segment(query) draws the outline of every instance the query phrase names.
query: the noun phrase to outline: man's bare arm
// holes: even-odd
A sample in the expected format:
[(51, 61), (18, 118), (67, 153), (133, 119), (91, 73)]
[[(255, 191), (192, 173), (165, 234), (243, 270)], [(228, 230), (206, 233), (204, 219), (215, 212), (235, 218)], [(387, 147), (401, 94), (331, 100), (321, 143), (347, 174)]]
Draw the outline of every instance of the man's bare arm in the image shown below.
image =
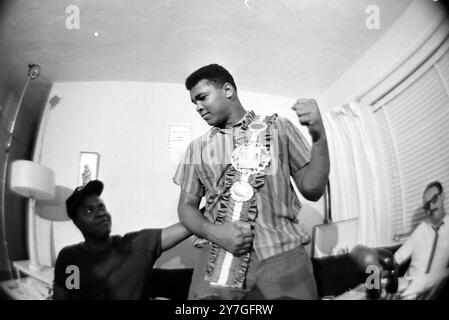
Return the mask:
[(205, 219), (200, 210), (198, 209), (201, 198), (197, 196), (189, 194), (182, 190), (181, 191), (178, 206), (178, 213), (180, 221), (186, 228), (199, 237), (206, 239), (215, 243), (219, 246), (232, 253), (235, 255), (242, 255), (250, 250), (254, 234), (249, 224), (238, 221), (236, 222), (221, 224), (214, 224)]
[(189, 237), (192, 233), (188, 230), (180, 223), (179, 222), (174, 224), (163, 229), (162, 228), (161, 241), (161, 245), (162, 251), (163, 251), (167, 250), (176, 245), (180, 242), (184, 240)]
[(312, 99), (299, 99), (292, 108), (294, 109), (297, 114), (300, 124), (307, 126), (312, 139), (312, 146), (310, 162), (293, 175), (294, 181), (302, 195), (308, 200), (317, 201), (323, 194), (328, 181), (330, 166), (330, 162), (326, 134), (320, 112), (316, 101)]

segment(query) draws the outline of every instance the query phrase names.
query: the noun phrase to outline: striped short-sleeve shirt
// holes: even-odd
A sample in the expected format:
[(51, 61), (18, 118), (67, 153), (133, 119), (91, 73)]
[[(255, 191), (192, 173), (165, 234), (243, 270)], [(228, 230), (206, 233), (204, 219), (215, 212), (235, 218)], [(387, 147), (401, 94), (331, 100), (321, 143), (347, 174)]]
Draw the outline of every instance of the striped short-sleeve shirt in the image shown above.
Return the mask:
[[(302, 168), (307, 165), (310, 160), (310, 148), (306, 140), (296, 126), (286, 118), (278, 117), (271, 126), (270, 154), (271, 158), (269, 166), (266, 170), (265, 185), (256, 193), (257, 215), (254, 230), (255, 234), (253, 247), (260, 260), (288, 251), (302, 244), (304, 233), (298, 218), (301, 208), (301, 204), (294, 190), (290, 177)], [(230, 158), (235, 145), (235, 136), (241, 125), (243, 118), (233, 128), (227, 129), (212, 128), (207, 132), (190, 143), (181, 162), (176, 171), (173, 180), (184, 192), (201, 197), (206, 197), (206, 201), (215, 198), (218, 188), (224, 183), (224, 173), (230, 164)], [(218, 210), (218, 205), (205, 212), (205, 218), (214, 223)]]

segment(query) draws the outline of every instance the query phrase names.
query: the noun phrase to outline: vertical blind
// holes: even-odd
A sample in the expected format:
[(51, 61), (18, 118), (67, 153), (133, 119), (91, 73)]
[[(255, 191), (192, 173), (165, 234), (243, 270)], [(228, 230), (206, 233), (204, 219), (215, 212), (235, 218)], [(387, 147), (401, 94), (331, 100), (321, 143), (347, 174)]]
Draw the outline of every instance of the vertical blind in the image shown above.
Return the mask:
[(441, 182), (446, 192), (445, 205), (446, 210), (449, 209), (449, 93), (449, 53), (447, 50), (437, 61), (425, 70), (417, 70), (418, 77), (394, 96), (387, 99), (385, 103), (373, 112), (383, 146), (383, 154), (387, 168), (391, 222), (391, 240), (397, 235), (409, 233), (425, 217), (425, 213), (422, 209), (422, 196), (425, 186), (430, 182), (436, 180)]

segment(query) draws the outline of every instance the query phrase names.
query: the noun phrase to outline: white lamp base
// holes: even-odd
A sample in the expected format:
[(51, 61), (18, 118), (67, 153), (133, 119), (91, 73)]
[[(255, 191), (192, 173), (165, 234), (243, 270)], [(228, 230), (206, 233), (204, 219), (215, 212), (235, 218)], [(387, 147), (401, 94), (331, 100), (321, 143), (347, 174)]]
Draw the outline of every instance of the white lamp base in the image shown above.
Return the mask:
[(28, 220), (28, 244), (29, 264), (28, 266), (30, 270), (36, 271), (40, 271), (42, 267), (39, 262), (38, 257), (36, 241), (36, 225), (35, 206), (36, 200), (34, 197), (30, 197), (29, 201)]
[(39, 272), (43, 270), (43, 266), (41, 265), (40, 265), (33, 263), (32, 264), (31, 260), (28, 266), (28, 267), (30, 271)]

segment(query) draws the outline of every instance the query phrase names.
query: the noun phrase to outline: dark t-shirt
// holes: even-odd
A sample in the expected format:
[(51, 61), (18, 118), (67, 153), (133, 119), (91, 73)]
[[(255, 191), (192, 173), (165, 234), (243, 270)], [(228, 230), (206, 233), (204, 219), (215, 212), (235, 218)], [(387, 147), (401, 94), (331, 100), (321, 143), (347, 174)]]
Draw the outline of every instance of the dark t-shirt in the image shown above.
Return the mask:
[[(64, 289), (68, 290), (75, 298), (84, 300), (95, 299), (124, 299), (128, 300), (144, 298), (149, 285), (149, 275), (156, 260), (161, 255), (161, 229), (147, 229), (136, 232), (129, 233), (122, 236), (116, 235), (111, 237), (110, 247), (100, 251), (91, 251), (82, 243), (66, 247), (61, 250), (58, 256), (55, 267), (55, 284)], [(76, 288), (76, 278), (79, 273), (79, 288)]]

